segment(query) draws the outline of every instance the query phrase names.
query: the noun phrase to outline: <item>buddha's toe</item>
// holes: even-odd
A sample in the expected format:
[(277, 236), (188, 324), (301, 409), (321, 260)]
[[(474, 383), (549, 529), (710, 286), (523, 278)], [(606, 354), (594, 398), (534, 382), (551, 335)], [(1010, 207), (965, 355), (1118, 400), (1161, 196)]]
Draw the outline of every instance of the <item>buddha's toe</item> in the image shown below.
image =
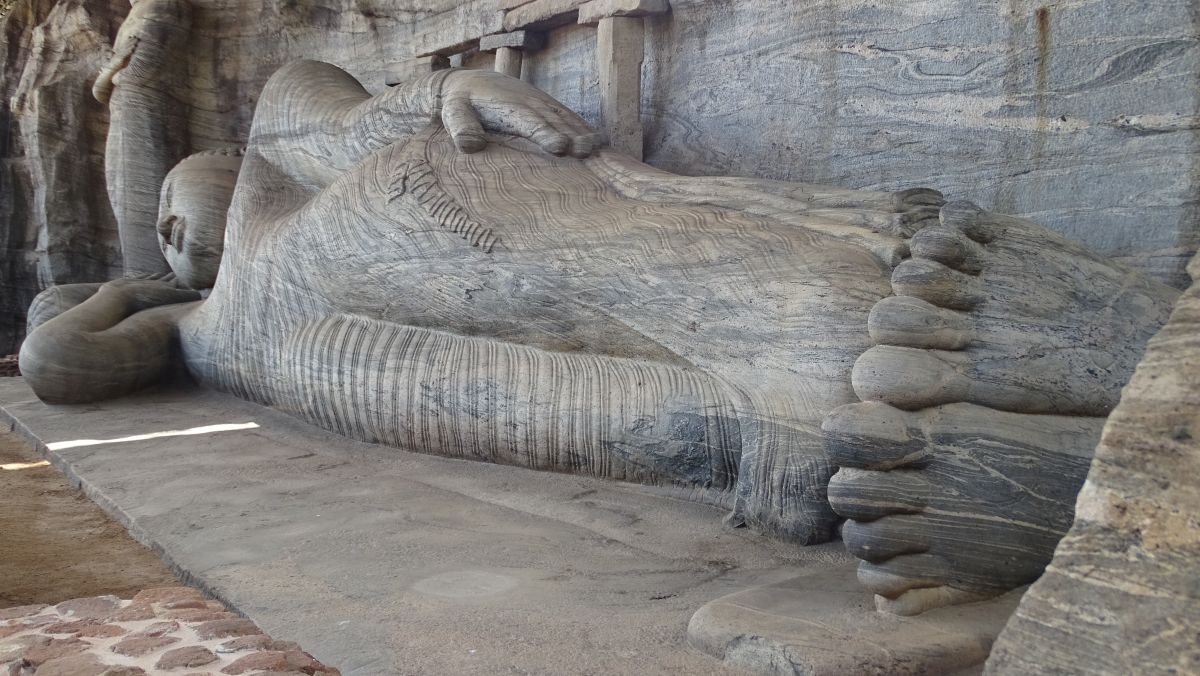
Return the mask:
[(974, 379), (975, 364), (969, 352), (921, 349), (888, 345), (880, 345), (870, 349), (856, 360), (851, 375), (853, 388), (857, 396), (864, 401), (884, 402), (901, 409), (912, 410), (932, 407), (955, 402), (969, 402), (1002, 408), (1032, 405), (1026, 392), (1018, 387), (1007, 387), (1003, 384)]
[(969, 201), (956, 200), (947, 203), (940, 209), (940, 220), (943, 226), (961, 232), (976, 242), (984, 244), (991, 242), (999, 236), (1003, 229), (995, 220), (989, 217), (989, 213)]
[(981, 281), (975, 276), (961, 272), (937, 261), (925, 258), (913, 258), (900, 263), (893, 272), (891, 282), (893, 292), (898, 296), (911, 296), (940, 307), (958, 310), (969, 310), (980, 304), (985, 298), (985, 290)]
[(825, 452), (836, 467), (878, 470), (917, 466), (928, 460), (929, 446), (920, 429), (913, 427), (912, 415), (880, 402), (870, 401), (844, 405), (827, 414), (822, 424)]
[(879, 301), (873, 308), (868, 319), (868, 329), (874, 344), (945, 350), (961, 350), (971, 343), (975, 335), (971, 318), (968, 314), (940, 307), (912, 296), (892, 296)]
[(940, 207), (946, 203), (944, 195), (939, 191), (928, 188), (913, 188), (895, 193), (898, 203), (897, 207), (902, 210), (909, 207), (928, 206)]
[(843, 467), (831, 479), (828, 490), (829, 503), (839, 515), (861, 522), (859, 535), (868, 536), (868, 522), (885, 521), (884, 517), (905, 514), (919, 514), (928, 504), (930, 484), (918, 471), (901, 469), (882, 471), (867, 470)]
[(848, 520), (843, 526), (842, 539), (848, 551), (857, 558), (873, 563), (880, 563), (902, 555), (926, 553), (930, 548), (930, 539), (927, 535), (928, 525), (923, 517), (917, 514), (899, 514), (887, 516), (871, 521)]
[(963, 273), (977, 276), (984, 268), (988, 254), (982, 245), (972, 240), (961, 231), (941, 225), (925, 228), (915, 234), (910, 241), (910, 250), (914, 258), (931, 260)]

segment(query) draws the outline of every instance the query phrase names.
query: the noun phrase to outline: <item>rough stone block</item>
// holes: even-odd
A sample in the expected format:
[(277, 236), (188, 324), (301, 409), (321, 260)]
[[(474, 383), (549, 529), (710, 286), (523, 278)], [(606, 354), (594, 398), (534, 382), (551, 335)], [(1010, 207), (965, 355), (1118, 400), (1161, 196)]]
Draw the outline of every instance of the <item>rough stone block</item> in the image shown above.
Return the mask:
[(134, 635), (126, 638), (112, 646), (111, 650), (116, 653), (130, 657), (139, 657), (147, 655), (167, 646), (179, 642), (179, 638), (171, 636), (138, 636)]
[(543, 32), (535, 31), (519, 30), (510, 32), (488, 35), (480, 38), (479, 51), (493, 51), (503, 48), (512, 48), (527, 51), (535, 51), (545, 47), (546, 37)]
[(225, 619), (206, 622), (197, 626), (195, 630), (200, 639), (205, 641), (217, 638), (229, 638), (260, 634), (261, 632), (255, 624), (249, 620), (241, 618), (235, 619)]
[(505, 30), (501, 24), (502, 12), (496, 10), (491, 2), (477, 0), (472, 2), (452, 2), (444, 10), (429, 14), (412, 25), (409, 47), (418, 57), (433, 54), (450, 55), (459, 52), (476, 43), (481, 35), (487, 35)]
[(105, 618), (120, 609), (120, 600), (113, 596), (99, 596), (101, 597), (74, 599), (59, 604), (55, 607), (59, 613), (67, 617), (80, 619), (95, 618)]
[(503, 21), (503, 30), (511, 31), (524, 28), (530, 28), (543, 30), (576, 22), (578, 5), (583, 4), (585, 0), (534, 0), (529, 3), (513, 9), (505, 13)]
[(210, 664), (218, 660), (217, 656), (207, 649), (201, 646), (187, 646), (168, 651), (161, 656), (155, 665), (156, 669), (166, 670), (180, 668), (192, 668)]
[(594, 24), (607, 17), (639, 17), (664, 13), (670, 10), (669, 0), (591, 0), (579, 7), (577, 21), (581, 24)]
[(35, 615), (49, 606), (42, 604), (30, 605), (11, 607), (13, 608), (0, 609), (0, 621), (26, 617)]

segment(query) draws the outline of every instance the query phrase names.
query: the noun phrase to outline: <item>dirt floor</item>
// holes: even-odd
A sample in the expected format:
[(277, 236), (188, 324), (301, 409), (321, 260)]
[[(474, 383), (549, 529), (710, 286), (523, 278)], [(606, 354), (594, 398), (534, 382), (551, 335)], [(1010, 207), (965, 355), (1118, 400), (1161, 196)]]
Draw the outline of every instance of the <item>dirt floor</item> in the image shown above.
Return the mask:
[(178, 581), (155, 554), (132, 539), (124, 529), (69, 483), (61, 472), (45, 463), (33, 447), (15, 433), (0, 429), (0, 608), (39, 603), (55, 604), (68, 599), (110, 594), (126, 599), (144, 588), (179, 585)]

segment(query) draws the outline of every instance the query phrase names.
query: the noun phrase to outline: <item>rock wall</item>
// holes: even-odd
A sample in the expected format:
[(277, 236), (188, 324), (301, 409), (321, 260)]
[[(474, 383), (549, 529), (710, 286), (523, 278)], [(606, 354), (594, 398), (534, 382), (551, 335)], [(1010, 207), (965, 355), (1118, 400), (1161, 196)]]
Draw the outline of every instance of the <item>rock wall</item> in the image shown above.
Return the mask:
[(0, 352), (9, 352), (23, 333), (25, 308), (40, 289), (50, 284), (105, 279), (119, 266), (115, 224), (104, 188), (103, 159), (108, 113), (90, 94), (91, 82), (106, 56), (106, 48), (129, 7), (126, 0), (28, 0), (18, 3), (0, 26), (0, 92), (6, 105), (0, 106), (0, 233), (6, 248), (0, 264)]
[[(1200, 282), (1182, 296), (1168, 324), (1150, 341), (1144, 358), (1109, 419), (1086, 482), (1078, 498), (1075, 521), (1042, 578), (1032, 586), (998, 640), (988, 663), (987, 674), (1180, 674), (1200, 671), (1200, 592), (1196, 573), (1200, 560)], [(1193, 277), (1200, 280), (1199, 256), (1190, 264)]]
[[(1182, 288), (1188, 283), (1183, 266), (1200, 239), (1200, 6), (1192, 0), (924, 0), (891, 4), (872, 0), (674, 0), (672, 14), (648, 20), (643, 99), (647, 161), (684, 174), (735, 174), (894, 190), (926, 184), (993, 209), (1025, 215)], [(96, 50), (128, 9), (126, 0), (20, 0), (0, 28), (0, 94), (10, 103), (20, 82), (53, 83), (57, 120), (0, 104), (0, 227), (10, 250), (1, 264), (0, 352), (20, 335), (23, 309), (34, 291), (47, 284), (103, 276), (116, 269), (115, 233), (96, 174), (105, 117), (80, 84), (95, 70)], [(192, 0), (197, 5), (191, 80), (184, 88), (194, 107), (191, 132), (197, 151), (244, 141), (258, 91), (276, 67), (295, 58), (317, 58), (342, 66), (379, 91), (387, 64), (497, 30), (496, 0)], [(546, 49), (526, 59), (525, 76), (595, 122), (599, 116), (594, 28), (571, 26), (553, 31)], [(70, 45), (71, 58), (46, 61), (33, 55), (38, 30), (48, 45)], [(488, 59), (467, 58), (466, 65), (488, 67)]]
[[(927, 185), (993, 210), (1024, 215), (1104, 253), (1121, 258), (1182, 289), (1188, 282), (1183, 269), (1200, 239), (1200, 5), (1192, 0), (929, 0), (881, 3), (876, 0), (672, 0), (672, 14), (648, 21), (643, 93), (646, 161), (685, 174), (738, 174), (888, 190)], [(593, 32), (574, 27), (552, 34), (548, 48), (528, 60), (527, 77), (593, 119), (598, 117)]]

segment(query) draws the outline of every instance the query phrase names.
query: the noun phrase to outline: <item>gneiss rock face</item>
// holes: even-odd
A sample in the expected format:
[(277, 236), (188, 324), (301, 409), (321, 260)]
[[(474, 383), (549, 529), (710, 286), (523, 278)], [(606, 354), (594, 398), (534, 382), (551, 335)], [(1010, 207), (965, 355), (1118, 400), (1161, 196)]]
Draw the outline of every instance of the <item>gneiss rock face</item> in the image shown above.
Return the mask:
[[(1200, 668), (1200, 586), (1196, 585), (1200, 562), (1200, 284), (1195, 284), (1180, 300), (1168, 324), (1150, 342), (1144, 358), (1107, 423), (1090, 472), (1078, 500), (1076, 519), (1042, 578), (1028, 592), (994, 648), (986, 672), (993, 674), (1196, 673)], [(1188, 266), (1193, 278), (1200, 278), (1199, 257)]]
[(105, 190), (104, 150), (108, 121), (107, 108), (91, 98), (91, 83), (106, 57), (107, 48), (130, 6), (127, 0), (21, 0), (5, 18), (0, 18), (0, 151), (0, 234), (9, 248), (0, 263), (0, 352), (11, 352), (24, 331), (24, 313), (35, 294), (46, 285), (107, 279), (119, 271), (120, 255), (116, 240), (116, 228)]

